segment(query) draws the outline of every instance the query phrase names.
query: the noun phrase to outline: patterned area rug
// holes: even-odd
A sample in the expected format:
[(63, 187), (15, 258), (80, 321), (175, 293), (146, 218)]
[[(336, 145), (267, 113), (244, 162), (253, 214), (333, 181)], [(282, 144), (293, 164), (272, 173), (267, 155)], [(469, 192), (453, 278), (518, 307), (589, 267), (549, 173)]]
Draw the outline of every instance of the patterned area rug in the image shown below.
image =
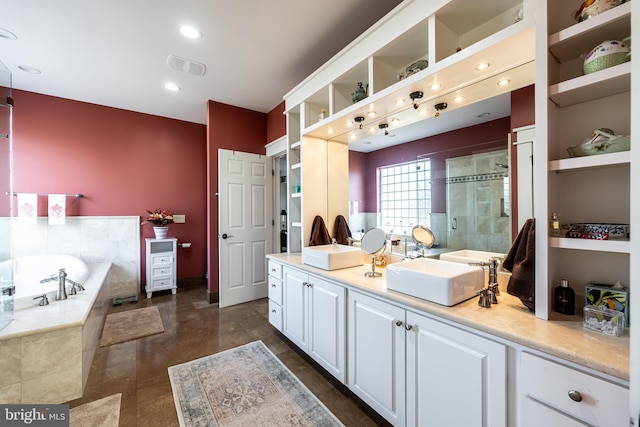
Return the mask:
[(162, 322), (157, 306), (143, 308), (108, 314), (106, 318), (100, 343), (100, 347), (128, 341), (146, 336), (164, 332), (164, 328)]
[(218, 426), (222, 427), (235, 426), (342, 426), (344, 425), (303, 385), (260, 340), (203, 358), (168, 368), (180, 425), (184, 427), (201, 426)]

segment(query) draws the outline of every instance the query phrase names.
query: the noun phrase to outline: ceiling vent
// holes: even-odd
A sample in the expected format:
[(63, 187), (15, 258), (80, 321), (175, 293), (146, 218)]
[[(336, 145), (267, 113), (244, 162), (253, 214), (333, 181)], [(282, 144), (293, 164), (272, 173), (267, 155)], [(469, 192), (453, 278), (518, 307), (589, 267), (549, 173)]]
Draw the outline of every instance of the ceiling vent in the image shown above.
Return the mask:
[(204, 64), (186, 59), (173, 55), (169, 55), (166, 60), (169, 68), (182, 72), (197, 76), (203, 76), (206, 71), (206, 67)]

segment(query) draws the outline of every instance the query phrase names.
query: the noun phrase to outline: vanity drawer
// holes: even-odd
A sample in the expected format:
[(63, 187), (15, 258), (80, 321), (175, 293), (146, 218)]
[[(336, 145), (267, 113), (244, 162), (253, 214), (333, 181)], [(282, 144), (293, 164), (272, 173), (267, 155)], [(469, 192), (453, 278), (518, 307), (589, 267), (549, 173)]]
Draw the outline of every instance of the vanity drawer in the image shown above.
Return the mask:
[(283, 324), (282, 315), (282, 307), (274, 302), (275, 301), (269, 300), (269, 323), (273, 325), (278, 331), (282, 332), (282, 322)]
[(150, 262), (152, 266), (163, 264), (172, 264), (174, 260), (174, 258), (173, 253), (163, 253), (161, 254), (151, 255), (151, 259)]
[[(624, 387), (586, 373), (551, 361), (523, 351), (521, 355), (522, 389), (527, 399), (539, 402), (561, 412), (595, 426), (623, 426), (628, 424), (628, 412), (629, 390)], [(571, 399), (570, 394), (574, 396), (575, 400)]]
[(152, 277), (154, 277), (169, 276), (173, 274), (173, 265), (171, 264), (167, 264), (169, 265), (165, 265), (153, 266), (151, 269)]
[(269, 299), (279, 305), (282, 305), (282, 281), (270, 275), (268, 281), (269, 286), (269, 290), (268, 295)]
[(268, 268), (268, 272), (269, 276), (271, 276), (277, 279), (282, 279), (282, 264), (277, 263), (270, 260), (269, 259)]

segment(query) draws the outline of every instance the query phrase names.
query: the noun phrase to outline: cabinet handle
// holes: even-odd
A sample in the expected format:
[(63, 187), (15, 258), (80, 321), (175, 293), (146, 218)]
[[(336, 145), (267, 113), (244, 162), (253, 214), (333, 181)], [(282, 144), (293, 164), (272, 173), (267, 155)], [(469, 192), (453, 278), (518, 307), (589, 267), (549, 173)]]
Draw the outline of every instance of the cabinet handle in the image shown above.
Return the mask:
[(275, 273), (277, 271), (275, 270), (277, 269), (273, 268), (272, 267), (271, 272)]
[(277, 310), (273, 309), (270, 311), (275, 314), (277, 312), (275, 311)]
[(271, 287), (276, 288), (276, 284), (272, 284)]
[(568, 393), (568, 395), (572, 400), (576, 402), (580, 402), (582, 401), (582, 397), (580, 392), (575, 390), (570, 390)]
[(399, 320), (396, 320), (395, 323), (396, 326), (402, 326), (403, 324), (403, 322)]

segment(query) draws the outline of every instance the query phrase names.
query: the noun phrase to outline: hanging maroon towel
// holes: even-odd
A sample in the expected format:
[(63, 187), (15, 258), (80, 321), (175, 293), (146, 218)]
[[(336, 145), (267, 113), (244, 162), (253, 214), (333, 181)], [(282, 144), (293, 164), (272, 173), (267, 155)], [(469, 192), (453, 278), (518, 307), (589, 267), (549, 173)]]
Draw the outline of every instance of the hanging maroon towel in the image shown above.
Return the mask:
[(535, 218), (530, 218), (525, 222), (508, 254), (504, 259), (503, 266), (512, 273), (507, 286), (507, 292), (519, 298), (526, 307), (531, 311), (535, 311)]
[(310, 241), (308, 246), (313, 246), (331, 244), (332, 242), (331, 238), (325, 225), (324, 221), (321, 216), (316, 216), (312, 224)]
[(349, 245), (349, 240), (352, 236), (348, 224), (346, 220), (342, 215), (337, 215), (334, 226), (334, 235), (338, 244)]

